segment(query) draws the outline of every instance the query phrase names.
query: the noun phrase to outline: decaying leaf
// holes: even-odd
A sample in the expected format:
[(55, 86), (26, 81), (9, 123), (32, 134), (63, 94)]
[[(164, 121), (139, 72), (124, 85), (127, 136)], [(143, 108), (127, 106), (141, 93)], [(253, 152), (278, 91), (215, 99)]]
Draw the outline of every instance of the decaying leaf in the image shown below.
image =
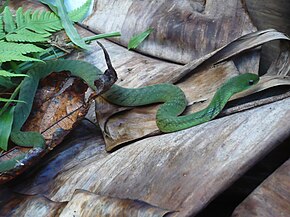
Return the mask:
[[(151, 137), (130, 144), (109, 154), (104, 149), (99, 151), (96, 145), (101, 143), (101, 135), (96, 133), (95, 136), (100, 138), (96, 143), (92, 138), (81, 137), (77, 140), (73, 140), (67, 147), (72, 150), (83, 149), (77, 153), (67, 152), (67, 149), (57, 153), (49, 163), (33, 176), (28, 177), (12, 189), (25, 194), (42, 194), (54, 201), (71, 201), (76, 189), (82, 189), (100, 195), (106, 195), (112, 197), (138, 199), (166, 210), (178, 210), (171, 216), (192, 216), (206, 206), (213, 198), (230, 185), (261, 158), (289, 136), (290, 118), (289, 108), (290, 98), (257, 108), (211, 121), (189, 129), (173, 133)], [(60, 171), (57, 162), (63, 167)], [(83, 159), (84, 155), (92, 157)], [(87, 142), (91, 143), (88, 148)], [(77, 200), (80, 204), (82, 199)], [(103, 147), (103, 142), (99, 147)]]
[(64, 137), (74, 126), (74, 125), (86, 115), (89, 105), (86, 104), (85, 95), (88, 87), (81, 79), (77, 78), (72, 81), (67, 85), (67, 81), (70, 75), (64, 72), (62, 73), (52, 73), (40, 82), (40, 88), (37, 92), (32, 111), (33, 111), (23, 128), (23, 131), (36, 131), (41, 133), (45, 138), (47, 147), (52, 148), (54, 147), (62, 141)]
[[(52, 216), (57, 216), (61, 211), (66, 204), (66, 202), (56, 202), (52, 201), (45, 197), (41, 195), (24, 195), (15, 193), (10, 191), (6, 189), (0, 189), (0, 210), (1, 216), (31, 216), (46, 217), (48, 212)], [(21, 203), (24, 206), (17, 206)], [(32, 206), (35, 209), (31, 209)], [(13, 209), (10, 208), (13, 207)]]
[(104, 216), (108, 215), (112, 217), (125, 216), (133, 216), (140, 217), (138, 216), (159, 217), (164, 216), (169, 213), (173, 213), (173, 212), (160, 208), (151, 205), (142, 201), (136, 200), (124, 199), (98, 195), (84, 190), (76, 190), (72, 198), (61, 213), (59, 217), (81, 216)]

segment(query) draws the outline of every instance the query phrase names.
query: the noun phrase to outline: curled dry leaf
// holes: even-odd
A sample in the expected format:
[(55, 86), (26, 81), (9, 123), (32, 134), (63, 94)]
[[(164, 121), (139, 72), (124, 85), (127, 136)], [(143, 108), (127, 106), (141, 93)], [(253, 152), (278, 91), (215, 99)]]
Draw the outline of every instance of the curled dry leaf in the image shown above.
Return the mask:
[(160, 217), (173, 212), (154, 206), (139, 200), (135, 200), (116, 198), (105, 196), (98, 195), (84, 190), (76, 190), (73, 195), (72, 198), (61, 213), (60, 217), (67, 217), (76, 215), (79, 216), (105, 216), (109, 213), (110, 216), (134, 216), (139, 217), (143, 216), (154, 217)]
[(85, 93), (89, 87), (80, 79), (76, 78), (72, 81), (68, 81), (69, 74), (65, 72), (60, 73), (52, 73), (40, 82), (40, 88), (37, 92), (32, 111), (28, 120), (24, 126), (22, 131), (36, 131), (41, 133), (45, 138), (47, 147), (52, 149), (63, 140), (64, 136), (74, 127), (74, 124), (84, 117), (88, 109), (88, 105), (85, 100)]
[[(0, 210), (1, 216), (40, 216), (38, 217), (44, 216), (48, 216), (45, 214), (49, 213), (49, 216), (57, 216), (67, 203), (65, 202), (55, 202), (50, 200), (44, 196), (40, 195), (32, 195), (34, 196), (28, 195), (18, 194), (2, 188), (0, 191)], [(20, 203), (23, 206), (19, 206)], [(30, 208), (33, 207), (33, 209)]]

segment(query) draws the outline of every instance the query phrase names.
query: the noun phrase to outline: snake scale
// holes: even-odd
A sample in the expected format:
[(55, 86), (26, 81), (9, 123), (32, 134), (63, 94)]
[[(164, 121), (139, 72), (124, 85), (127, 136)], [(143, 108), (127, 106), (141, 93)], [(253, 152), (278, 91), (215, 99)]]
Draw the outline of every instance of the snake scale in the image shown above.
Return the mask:
[[(180, 115), (185, 110), (187, 103), (186, 97), (180, 88), (172, 84), (164, 83), (138, 88), (124, 88), (114, 84), (109, 90), (102, 95), (107, 100), (112, 103), (122, 106), (140, 106), (155, 103), (163, 103), (159, 108), (156, 115), (156, 120), (158, 128), (163, 132), (172, 132), (181, 130), (209, 121), (218, 115), (226, 104), (232, 95), (245, 90), (258, 82), (259, 78), (257, 74), (245, 73), (229, 79), (217, 90), (209, 105), (204, 109), (195, 113), (187, 115)], [(40, 63), (28, 71), (29, 77), (24, 78), (22, 82), (19, 97), (28, 103), (24, 104), (18, 103), (15, 108), (13, 128), (10, 138), (16, 144), (22, 146), (30, 146), (33, 144), (35, 148), (45, 149), (45, 142), (42, 136), (36, 132), (22, 132), (21, 128), (27, 119), (31, 111), (32, 103), (40, 80), (48, 75), (52, 72), (70, 71), (72, 75), (82, 78), (92, 89), (96, 89), (93, 83), (95, 79), (103, 73), (100, 70), (91, 64), (86, 62), (73, 60), (60, 60), (56, 61), (47, 61), (46, 64)], [(27, 156), (25, 154), (17, 157), (0, 163), (0, 172), (4, 172), (13, 169), (18, 163)]]

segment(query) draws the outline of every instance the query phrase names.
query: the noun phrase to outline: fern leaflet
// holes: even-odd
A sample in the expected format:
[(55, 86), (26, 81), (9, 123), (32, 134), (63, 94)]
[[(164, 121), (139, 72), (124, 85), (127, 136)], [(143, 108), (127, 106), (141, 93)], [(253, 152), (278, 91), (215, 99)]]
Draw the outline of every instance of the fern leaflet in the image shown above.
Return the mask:
[[(25, 54), (43, 52), (43, 49), (33, 44), (33, 43), (46, 42), (51, 35), (53, 33), (62, 29), (63, 29), (61, 21), (59, 17), (55, 13), (47, 11), (41, 11), (37, 10), (33, 12), (32, 10), (23, 11), (23, 8), (19, 7), (14, 17), (12, 13), (8, 7), (6, 7), (0, 17), (0, 41), (0, 63), (10, 61), (40, 61)], [(73, 11), (68, 14), (72, 21), (77, 21), (82, 18), (89, 8), (91, 0), (87, 0), (87, 2), (79, 8)]]
[[(15, 52), (23, 54), (26, 54), (34, 52), (42, 52), (45, 50), (41, 48), (36, 46), (37, 45), (21, 43), (7, 42), (2, 41), (1, 43), (0, 41), (0, 51), (1, 53), (9, 51), (10, 52)], [(10, 49), (13, 47), (13, 50)]]

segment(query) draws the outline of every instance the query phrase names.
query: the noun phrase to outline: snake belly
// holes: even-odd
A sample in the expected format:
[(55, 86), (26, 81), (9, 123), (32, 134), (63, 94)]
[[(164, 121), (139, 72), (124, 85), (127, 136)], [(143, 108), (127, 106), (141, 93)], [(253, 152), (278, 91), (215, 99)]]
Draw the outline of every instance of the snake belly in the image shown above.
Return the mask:
[(156, 115), (156, 123), (161, 132), (173, 132), (189, 128), (208, 121), (217, 116), (222, 110), (230, 98), (235, 94), (245, 90), (258, 83), (259, 79), (258, 75), (250, 73), (246, 73), (231, 78), (224, 83), (216, 92), (209, 105), (204, 109), (192, 114), (178, 116), (185, 110), (187, 103), (186, 98), (182, 90), (178, 87), (172, 84), (163, 83), (139, 88), (124, 88), (114, 84), (107, 92), (102, 95), (105, 99), (114, 104), (122, 106), (139, 106), (164, 102), (159, 108)]

